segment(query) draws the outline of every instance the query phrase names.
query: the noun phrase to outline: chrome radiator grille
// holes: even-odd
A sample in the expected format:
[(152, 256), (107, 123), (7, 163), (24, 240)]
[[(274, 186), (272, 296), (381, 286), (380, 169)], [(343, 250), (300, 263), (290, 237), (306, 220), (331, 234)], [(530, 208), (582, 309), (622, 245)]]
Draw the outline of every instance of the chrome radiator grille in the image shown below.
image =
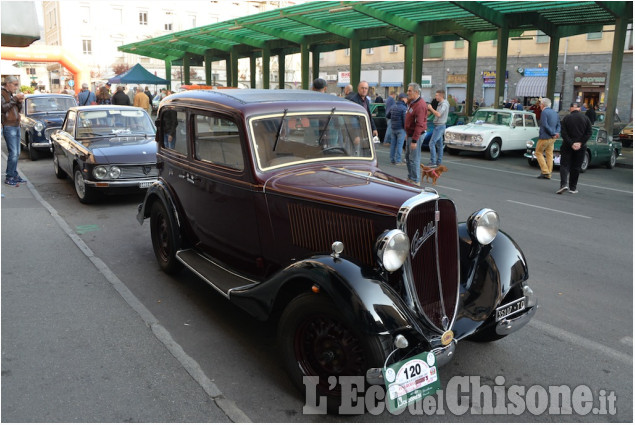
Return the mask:
[(458, 228), (456, 216), (456, 209), (451, 201), (443, 199), (436, 199), (417, 205), (410, 209), (405, 220), (405, 230), (411, 242), (409, 265), (405, 270), (407, 282), (419, 307), (431, 324), (441, 331), (447, 330), (451, 326), (455, 313), (458, 295), (459, 275)]
[(155, 164), (147, 164), (145, 165), (118, 165), (121, 169), (122, 173), (121, 174), (120, 179), (136, 179), (150, 177), (158, 177), (158, 170)]
[(331, 244), (335, 241), (340, 241), (344, 243), (346, 255), (351, 256), (368, 265), (373, 265), (373, 253), (374, 239), (372, 221), (358, 216), (344, 214), (313, 207), (294, 204), (289, 204), (289, 212), (292, 243), (314, 252), (331, 253)]

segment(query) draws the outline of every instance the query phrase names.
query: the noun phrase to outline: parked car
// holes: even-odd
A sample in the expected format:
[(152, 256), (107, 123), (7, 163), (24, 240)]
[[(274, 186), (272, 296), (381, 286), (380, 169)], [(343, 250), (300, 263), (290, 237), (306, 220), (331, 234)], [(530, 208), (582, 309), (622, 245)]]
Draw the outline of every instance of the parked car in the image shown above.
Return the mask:
[(387, 128), (386, 107), (385, 103), (371, 103), (369, 106), (372, 118), (375, 124), (378, 134), (379, 140), (384, 142), (385, 135)]
[(116, 192), (144, 190), (157, 180), (158, 173), (156, 163), (157, 144), (154, 139), (156, 130), (147, 112), (136, 107), (111, 105), (71, 107), (66, 116), (61, 129), (56, 130), (52, 135), (53, 164), (55, 174), (60, 180), (70, 175), (73, 180), (76, 193), (81, 203), (89, 203), (94, 201), (99, 192)]
[(538, 136), (539, 128), (535, 116), (532, 112), (503, 109), (482, 108), (475, 113), (469, 124), (453, 126), (445, 131), (445, 143), (449, 154), (458, 154), (460, 150), (484, 152), (485, 158), (492, 160), (498, 159), (502, 151), (525, 150), (527, 141)]
[[(629, 123), (621, 120), (618, 114), (614, 114), (614, 118), (612, 135), (614, 140), (617, 140), (622, 129), (624, 129)], [(596, 111), (596, 120), (594, 125), (601, 127), (605, 126), (606, 111)]]
[(67, 111), (69, 108), (77, 105), (75, 98), (69, 95), (55, 94), (32, 94), (25, 97), (20, 123), (21, 136), (20, 140), (31, 160), (36, 161), (43, 153), (50, 154), (51, 146), (50, 136), (53, 131), (60, 128)]
[(619, 133), (619, 140), (622, 144), (623, 146), (627, 147), (631, 147), (633, 142), (633, 121), (631, 121), (628, 125), (623, 128)]
[[(607, 136), (607, 132), (603, 127), (592, 126), (592, 134), (586, 145), (586, 153), (581, 168), (581, 172), (585, 172), (589, 166), (604, 165), (610, 169), (614, 168), (617, 158), (621, 155), (622, 145), (619, 141), (611, 141)], [(539, 138), (536, 137), (526, 143), (527, 150), (524, 155), (528, 160), (529, 166), (538, 166), (535, 154), (535, 147)], [(560, 166), (562, 138), (557, 138), (554, 144), (554, 165)]]
[[(427, 129), (422, 142), (422, 150), (429, 150), (429, 144), (434, 128), (434, 118), (435, 118), (433, 114), (429, 114), (427, 124)], [(449, 112), (448, 115), (448, 119), (446, 123), (446, 128), (456, 125), (465, 125), (465, 115), (460, 113), (454, 112)]]
[(434, 371), (450, 360), (459, 341), (465, 338), (487, 341), (497, 340), (525, 325), (536, 311), (536, 299), (529, 286), (527, 264), (522, 251), (508, 235), (499, 230), (498, 213), (486, 208), (476, 211), (463, 223), (458, 224), (455, 204), (432, 189), (423, 189), (379, 170), (368, 117), (362, 106), (327, 94), (297, 90), (248, 90), (202, 91), (172, 95), (161, 103), (157, 123), (159, 179), (149, 188), (137, 214), (140, 223), (149, 218), (151, 239), (158, 265), (167, 273), (178, 273), (185, 265), (224, 297), (260, 320), (277, 319), (280, 357), (294, 384), (303, 392), (305, 376), (318, 376), (317, 394), (327, 396), (331, 410), (339, 404), (340, 385), (329, 385), (329, 377), (366, 376), (370, 382), (379, 383), (382, 366), (424, 353)]

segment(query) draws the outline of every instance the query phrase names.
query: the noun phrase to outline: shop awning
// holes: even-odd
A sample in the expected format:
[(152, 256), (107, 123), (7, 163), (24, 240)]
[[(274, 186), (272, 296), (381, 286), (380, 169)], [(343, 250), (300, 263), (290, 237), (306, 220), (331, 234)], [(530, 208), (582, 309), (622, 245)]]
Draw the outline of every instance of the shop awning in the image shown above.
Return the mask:
[(547, 77), (524, 77), (517, 83), (516, 90), (516, 96), (521, 97), (542, 97), (546, 96), (547, 82)]
[(401, 82), (382, 82), (381, 85), (383, 87), (399, 87), (403, 85), (403, 83)]

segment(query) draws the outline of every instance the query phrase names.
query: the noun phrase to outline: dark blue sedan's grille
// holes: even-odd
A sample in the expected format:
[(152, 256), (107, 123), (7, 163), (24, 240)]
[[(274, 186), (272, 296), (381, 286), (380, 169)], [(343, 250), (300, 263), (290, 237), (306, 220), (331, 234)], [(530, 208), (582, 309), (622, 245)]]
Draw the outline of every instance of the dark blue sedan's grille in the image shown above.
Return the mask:
[(149, 164), (147, 165), (132, 165), (126, 166), (122, 165), (118, 165), (121, 169), (121, 174), (120, 179), (135, 179), (149, 177), (158, 177), (158, 170), (155, 164)]

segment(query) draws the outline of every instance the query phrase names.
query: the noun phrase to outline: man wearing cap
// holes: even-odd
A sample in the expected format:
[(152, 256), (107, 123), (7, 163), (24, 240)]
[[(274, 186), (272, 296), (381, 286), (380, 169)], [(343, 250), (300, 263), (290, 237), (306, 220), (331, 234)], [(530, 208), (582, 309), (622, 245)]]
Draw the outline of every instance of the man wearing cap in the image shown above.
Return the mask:
[(562, 138), (560, 170), (560, 175), (561, 179), (560, 188), (556, 193), (561, 194), (567, 191), (574, 194), (578, 193), (577, 186), (580, 171), (586, 152), (586, 144), (592, 133), (592, 126), (590, 121), (586, 115), (580, 113), (580, 105), (577, 102), (571, 103), (570, 112), (562, 121), (561, 126)]
[(94, 104), (96, 104), (96, 97), (94, 93), (90, 91), (87, 83), (83, 83), (81, 90), (78, 94), (77, 98), (79, 106), (84, 106)]
[(312, 86), (312, 90), (317, 92), (326, 93), (327, 85), (326, 81), (324, 79), (320, 78), (316, 78), (313, 82)]

